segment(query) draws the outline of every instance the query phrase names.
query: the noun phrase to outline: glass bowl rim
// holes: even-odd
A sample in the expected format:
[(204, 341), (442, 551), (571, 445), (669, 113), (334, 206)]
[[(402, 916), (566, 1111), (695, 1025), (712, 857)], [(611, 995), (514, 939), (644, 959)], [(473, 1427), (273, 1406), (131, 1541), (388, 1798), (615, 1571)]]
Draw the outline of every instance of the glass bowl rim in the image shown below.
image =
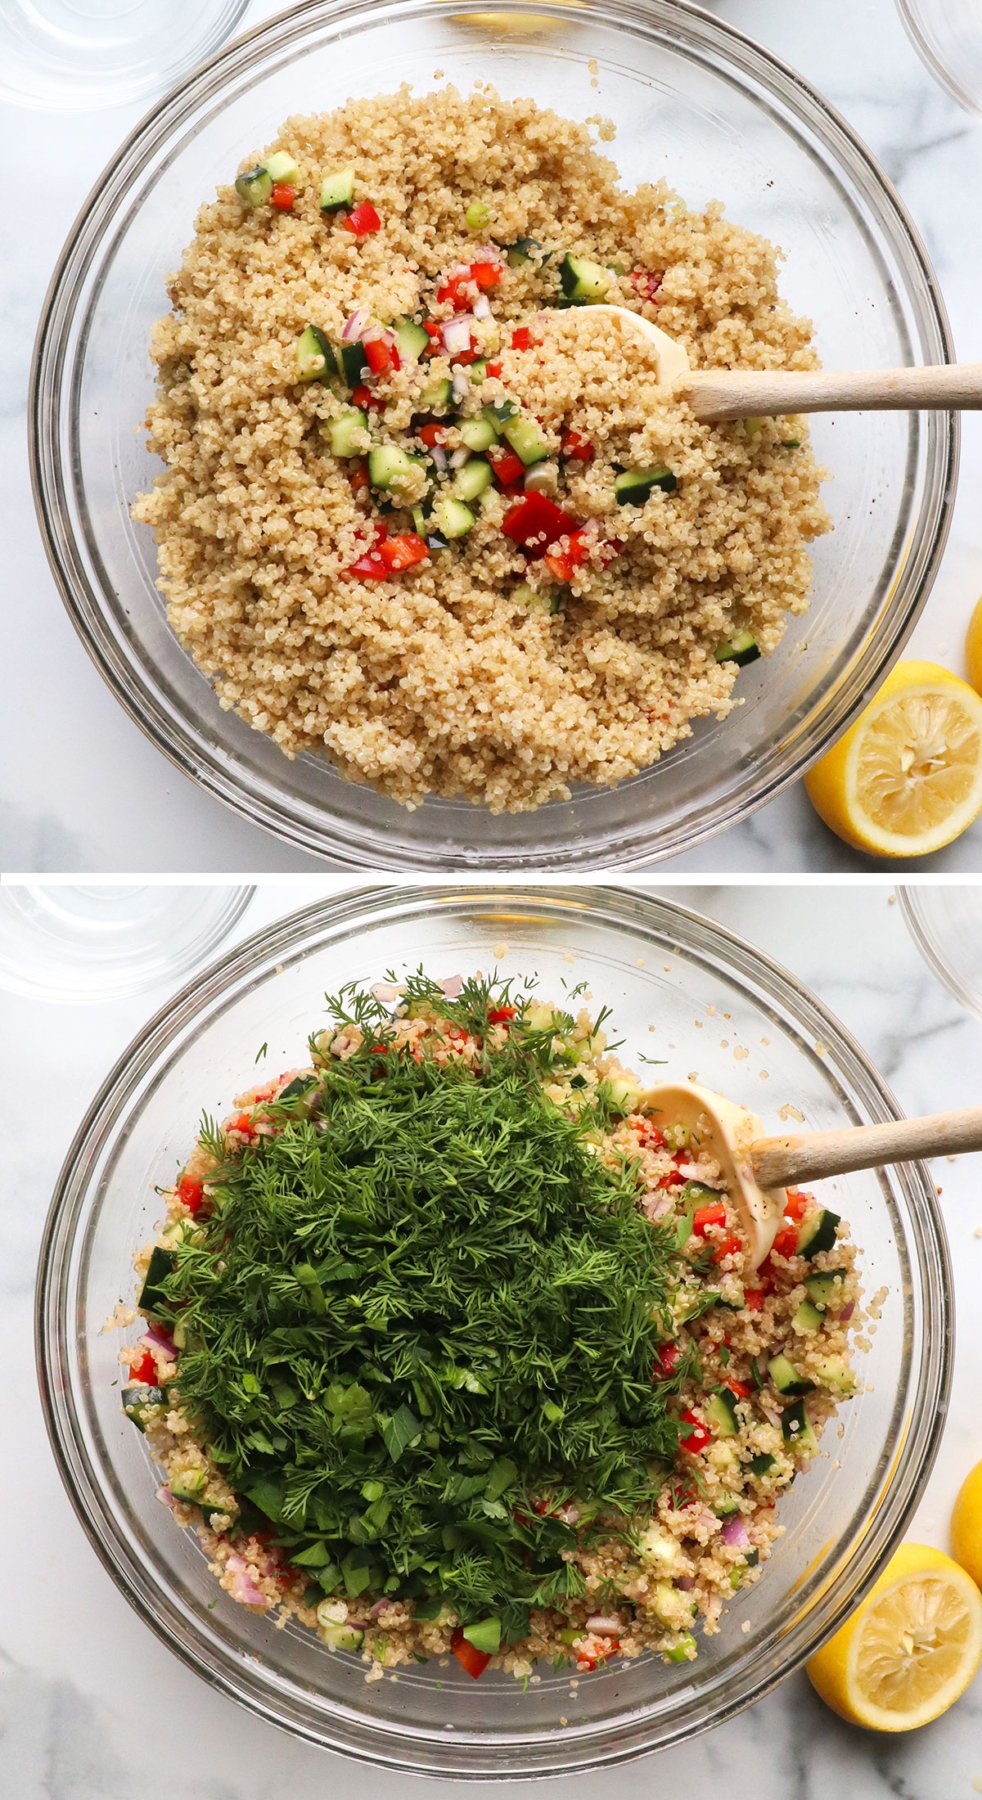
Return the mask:
[[(206, 1658), (173, 1609), (166, 1579), (153, 1606), (141, 1590), (148, 1585), (97, 1481), (98, 1467), (86, 1445), (70, 1380), (61, 1378), (73, 1329), (65, 1307), (68, 1270), (83, 1221), (82, 1245), (90, 1228), (86, 1207), (93, 1170), (103, 1145), (114, 1140), (139, 1083), (184, 1028), (214, 1004), (322, 931), (336, 945), (371, 918), (407, 918), (418, 906), (538, 905), (544, 918), (570, 906), (570, 889), (489, 884), (463, 886), (359, 887), (325, 898), (275, 920), (238, 943), (170, 998), (137, 1033), (105, 1077), (72, 1139), (56, 1184), (42, 1236), (35, 1299), (35, 1355), (46, 1429), (62, 1482), (87, 1537), (118, 1590), (160, 1639), (210, 1685), (291, 1734), (361, 1761), (413, 1773), (459, 1779), (510, 1780), (611, 1766), (686, 1740), (727, 1720), (768, 1694), (842, 1624), (876, 1580), (920, 1497), (938, 1451), (953, 1373), (953, 1287), (946, 1235), (934, 1185), (923, 1162), (900, 1165), (893, 1172), (910, 1215), (903, 1239), (911, 1261), (911, 1293), (921, 1329), (920, 1366), (910, 1365), (910, 1423), (897, 1437), (894, 1459), (869, 1518), (843, 1565), (826, 1574), (807, 1612), (771, 1642), (756, 1674), (753, 1661), (731, 1673), (722, 1692), (701, 1695), (701, 1707), (651, 1741), (647, 1715), (581, 1729), (575, 1758), (562, 1755), (563, 1740), (543, 1731), (521, 1740), (522, 1763), (493, 1768), (435, 1761), (437, 1743), (452, 1754), (486, 1755), (475, 1734), (454, 1747), (441, 1733), (404, 1723), (392, 1727), (339, 1707), (332, 1715), (304, 1716), (301, 1700), (286, 1697), (218, 1651)], [(575, 909), (619, 929), (670, 937), (683, 951), (717, 960), (729, 981), (746, 984), (754, 1005), (769, 1001), (778, 1009), (777, 1027), (818, 1040), (872, 1120), (901, 1117), (894, 1095), (856, 1040), (817, 996), (779, 963), (712, 919), (665, 897), (607, 885), (575, 889)]]
[[(97, 572), (89, 579), (63, 504), (70, 453), (58, 441), (63, 418), (73, 421), (79, 362), (65, 412), (62, 405), (66, 346), (77, 328), (83, 347), (93, 298), (83, 293), (92, 265), (105, 252), (112, 217), (134, 182), (193, 110), (319, 24), (353, 33), (423, 13), (432, 18), (487, 11), (487, 0), (304, 0), (235, 39), (174, 87), (125, 138), (87, 198), (65, 240), (41, 310), (32, 360), (28, 414), (32, 491), (44, 549), (61, 598), (88, 654), (129, 717), (177, 769), (236, 814), (294, 848), (327, 857), (340, 869), (416, 869), (440, 859), (443, 872), (479, 867), (542, 872), (559, 860), (565, 869), (640, 868), (691, 847), (746, 819), (797, 780), (852, 721), (901, 652), (929, 597), (950, 530), (959, 463), (960, 421), (958, 414), (934, 415), (926, 452), (921, 503), (892, 590), (849, 668), (816, 699), (786, 767), (778, 743), (740, 791), (703, 803), (698, 814), (673, 824), (662, 841), (657, 813), (630, 819), (610, 842), (578, 841), (574, 828), (560, 846), (472, 846), (450, 855), (418, 840), (398, 844), (373, 822), (357, 837), (351, 820), (297, 796), (287, 798), (265, 778), (239, 772), (202, 716), (179, 719), (116, 637)], [(955, 358), (950, 323), (926, 247), (902, 199), (872, 153), (840, 113), (801, 75), (750, 36), (688, 0), (587, 0), (593, 19), (651, 38), (683, 20), (687, 47), (715, 52), (763, 93), (779, 93), (785, 105), (817, 135), (852, 197), (859, 196), (896, 256), (905, 298), (936, 361)], [(497, 11), (566, 13), (572, 24), (584, 18), (563, 0), (497, 0)]]

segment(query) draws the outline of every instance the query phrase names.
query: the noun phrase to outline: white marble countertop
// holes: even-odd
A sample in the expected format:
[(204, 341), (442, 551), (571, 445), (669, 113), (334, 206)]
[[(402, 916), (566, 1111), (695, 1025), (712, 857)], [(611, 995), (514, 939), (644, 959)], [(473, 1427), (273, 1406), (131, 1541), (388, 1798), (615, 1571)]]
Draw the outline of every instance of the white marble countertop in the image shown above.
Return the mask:
[[(239, 820), (171, 767), (125, 716), (91, 665), (58, 599), (34, 522), (24, 450), (28, 366), (35, 323), (52, 267), (77, 208), (97, 175), (143, 110), (141, 105), (67, 117), (18, 110), (0, 105), (0, 125), (18, 200), (5, 241), (0, 287), (6, 328), (0, 340), (0, 458), (5, 473), (0, 498), (4, 552), (4, 704), (0, 718), (0, 850), (4, 867), (23, 870), (294, 871), (326, 866)], [(934, 260), (962, 358), (982, 357), (975, 227), (965, 216), (965, 200), (982, 186), (982, 128), (935, 83), (909, 45), (891, 0), (716, 0), (715, 9), (796, 66), (836, 103), (877, 154), (913, 212)], [(798, 788), (757, 813), (749, 822), (664, 866), (686, 871), (840, 869), (865, 866), (819, 823)], [(982, 481), (982, 420), (966, 418), (960, 493), (945, 563), (913, 641), (913, 649), (962, 671), (964, 627), (982, 583), (982, 515), (975, 499)], [(971, 870), (982, 866), (982, 826), (935, 859), (934, 868)], [(256, 23), (279, 7), (268, 0), (253, 0), (247, 23)]]
[[(0, 993), (0, 1041), (17, 1046), (0, 1083), (0, 1110), (5, 1116), (5, 1203), (0, 1210), (0, 1352), (8, 1428), (16, 1420), (17, 1453), (0, 1458), (0, 1510), (8, 1553), (0, 1587), (0, 1792), (12, 1800), (116, 1800), (123, 1795), (174, 1790), (165, 1738), (181, 1744), (176, 1780), (182, 1800), (311, 1800), (338, 1790), (354, 1800), (397, 1800), (411, 1784), (293, 1741), (235, 1706), (190, 1673), (146, 1630), (115, 1589), (81, 1532), (55, 1470), (42, 1425), (32, 1354), (33, 1279), (37, 1246), (52, 1185), (78, 1121), (107, 1068), (166, 993), (160, 990), (108, 1005), (73, 1008), (28, 1003)], [(669, 894), (744, 934), (814, 987), (875, 1058), (905, 1109), (912, 1113), (977, 1101), (982, 1022), (964, 1013), (923, 965), (885, 888), (787, 889), (685, 887)], [(826, 1711), (799, 1673), (753, 1710), (687, 1746), (611, 1772), (566, 1779), (564, 1800), (636, 1800), (658, 1790), (706, 1800), (722, 1792), (765, 1800), (887, 1800), (970, 1800), (982, 1779), (982, 1679), (942, 1721), (904, 1739), (875, 1738), (847, 1727)], [(940, 1455), (909, 1535), (945, 1546), (949, 1512), (961, 1478), (982, 1453), (977, 1399), (982, 1385), (982, 1332), (978, 1302), (982, 1270), (982, 1215), (977, 1174), (965, 1159), (939, 1165), (957, 1289), (958, 1343), (951, 1407)], [(314, 898), (320, 883), (261, 887), (237, 929), (240, 935)], [(411, 1791), (462, 1800), (464, 1785), (437, 1781)], [(520, 1782), (507, 1790), (519, 1800), (545, 1790)]]

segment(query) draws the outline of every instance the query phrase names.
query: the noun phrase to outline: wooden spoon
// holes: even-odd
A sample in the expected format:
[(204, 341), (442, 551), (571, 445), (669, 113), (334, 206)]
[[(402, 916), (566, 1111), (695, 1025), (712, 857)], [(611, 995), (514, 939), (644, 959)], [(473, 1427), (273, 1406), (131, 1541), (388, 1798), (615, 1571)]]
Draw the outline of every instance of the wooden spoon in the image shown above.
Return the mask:
[(982, 410), (982, 363), (973, 363), (863, 371), (825, 371), (691, 370), (684, 348), (660, 328), (630, 309), (604, 302), (549, 313), (549, 330), (582, 331), (584, 320), (600, 315), (616, 322), (624, 341), (641, 336), (654, 352), (658, 382), (685, 397), (696, 419), (706, 422), (814, 412), (864, 410)]
[(982, 1106), (874, 1125), (767, 1137), (757, 1115), (714, 1092), (689, 1082), (654, 1087), (641, 1096), (640, 1111), (661, 1114), (667, 1122), (686, 1125), (695, 1150), (707, 1150), (717, 1161), (747, 1239), (750, 1267), (756, 1268), (769, 1251), (784, 1214), (787, 1187), (841, 1173), (937, 1155), (982, 1149)]

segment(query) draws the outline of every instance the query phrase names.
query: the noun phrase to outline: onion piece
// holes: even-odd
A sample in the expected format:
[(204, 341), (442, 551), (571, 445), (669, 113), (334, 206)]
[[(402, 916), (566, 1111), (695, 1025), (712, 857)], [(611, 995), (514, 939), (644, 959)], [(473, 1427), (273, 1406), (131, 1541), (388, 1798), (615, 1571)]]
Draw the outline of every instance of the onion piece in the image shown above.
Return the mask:
[(451, 381), (453, 397), (458, 404), (462, 402), (471, 390), (472, 385), (468, 369), (458, 366), (452, 370)]
[(462, 976), (458, 974), (445, 979), (439, 983), (446, 999), (452, 1000), (460, 996), (464, 984)]
[(449, 461), (450, 468), (457, 470), (463, 467), (470, 459), (471, 454), (465, 445), (450, 454)]
[(351, 313), (346, 321), (341, 333), (342, 341), (350, 342), (361, 338), (371, 319), (371, 315), (365, 307), (360, 307)]
[(430, 458), (439, 472), (445, 473), (447, 466), (447, 456), (445, 450), (441, 447), (437, 445), (432, 447), (429, 452)]
[(722, 1534), (723, 1542), (732, 1547), (738, 1547), (744, 1549), (750, 1548), (751, 1541), (743, 1514), (737, 1513), (728, 1517), (723, 1523)]
[(855, 1302), (852, 1301), (842, 1308), (838, 1316), (839, 1322), (846, 1323), (851, 1319), (855, 1311)]
[(451, 355), (464, 353), (470, 348), (471, 338), (471, 327), (474, 321), (473, 314), (462, 314), (448, 320), (441, 326), (441, 334), (446, 351)]
[(171, 1508), (175, 1506), (175, 1500), (168, 1485), (161, 1485), (156, 1492), (156, 1497), (159, 1502)]
[(177, 1361), (179, 1353), (178, 1348), (171, 1337), (157, 1325), (150, 1325), (142, 1341), (148, 1341), (164, 1351), (169, 1360)]
[(606, 1636), (616, 1636), (624, 1629), (623, 1622), (620, 1618), (612, 1615), (592, 1614), (586, 1620), (585, 1629)]
[(269, 1608), (270, 1600), (257, 1585), (244, 1559), (233, 1552), (226, 1561), (226, 1570), (232, 1578), (231, 1587), (227, 1590), (235, 1601), (243, 1605)]
[(394, 984), (380, 982), (373, 985), (370, 989), (372, 996), (383, 1004), (391, 1004), (400, 998), (402, 991), (400, 987)]
[(473, 316), (478, 319), (485, 319), (491, 317), (492, 313), (491, 305), (487, 295), (488, 294), (481, 292), (475, 300), (472, 307)]

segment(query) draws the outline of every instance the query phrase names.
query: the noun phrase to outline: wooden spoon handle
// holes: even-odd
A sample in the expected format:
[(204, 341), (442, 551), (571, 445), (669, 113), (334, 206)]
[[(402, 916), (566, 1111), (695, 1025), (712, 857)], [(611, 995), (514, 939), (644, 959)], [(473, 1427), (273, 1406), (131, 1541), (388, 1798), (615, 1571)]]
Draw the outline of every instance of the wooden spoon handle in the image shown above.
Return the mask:
[(814, 412), (853, 410), (982, 409), (982, 362), (868, 371), (692, 371), (685, 392), (697, 420), (712, 421)]
[(837, 1174), (914, 1159), (982, 1149), (982, 1106), (876, 1125), (760, 1139), (751, 1146), (750, 1156), (755, 1178), (762, 1188), (783, 1188)]

